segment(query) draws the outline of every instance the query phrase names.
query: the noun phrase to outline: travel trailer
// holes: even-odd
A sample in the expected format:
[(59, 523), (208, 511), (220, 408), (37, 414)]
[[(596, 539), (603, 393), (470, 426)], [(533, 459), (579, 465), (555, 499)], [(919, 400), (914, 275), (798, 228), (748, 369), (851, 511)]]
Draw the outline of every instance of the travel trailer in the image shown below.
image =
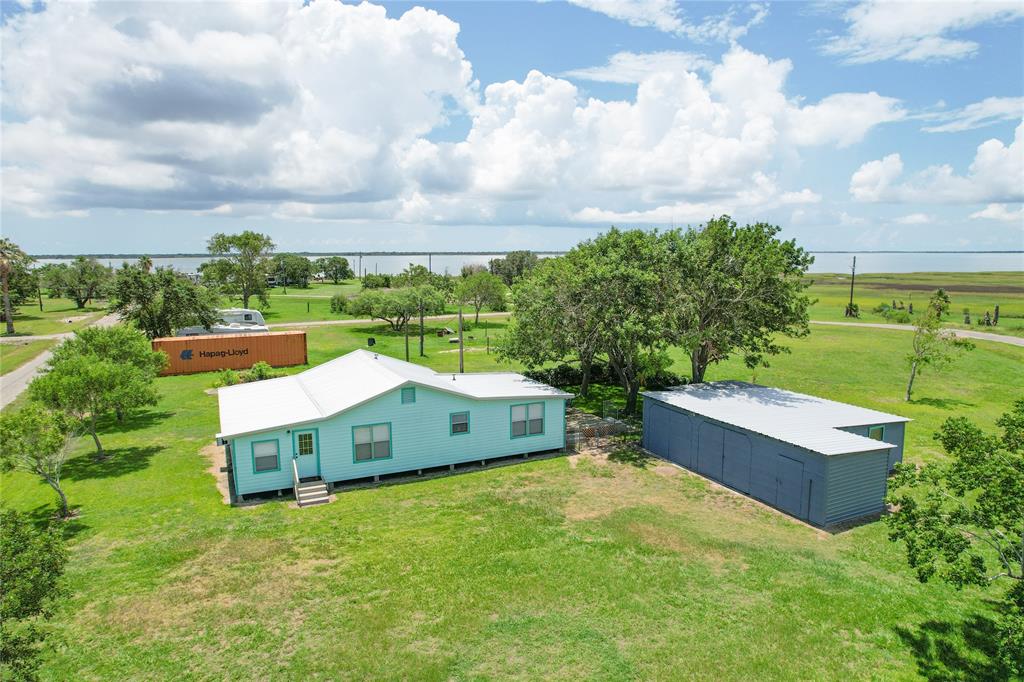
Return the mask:
[(178, 330), (176, 336), (194, 336), (216, 334), (262, 333), (269, 331), (261, 312), (257, 310), (238, 308), (217, 310), (220, 315), (220, 322), (213, 325), (208, 329), (201, 326), (186, 327)]

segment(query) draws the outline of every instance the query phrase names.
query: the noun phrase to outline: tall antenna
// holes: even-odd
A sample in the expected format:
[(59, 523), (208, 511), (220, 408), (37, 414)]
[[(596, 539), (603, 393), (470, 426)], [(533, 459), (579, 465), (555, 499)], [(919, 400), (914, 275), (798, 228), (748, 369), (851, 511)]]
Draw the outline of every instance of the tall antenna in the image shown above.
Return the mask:
[(856, 256), (854, 255), (852, 260), (851, 273), (850, 298), (845, 315), (847, 317), (855, 317), (857, 316), (854, 311), (854, 290), (856, 267)]

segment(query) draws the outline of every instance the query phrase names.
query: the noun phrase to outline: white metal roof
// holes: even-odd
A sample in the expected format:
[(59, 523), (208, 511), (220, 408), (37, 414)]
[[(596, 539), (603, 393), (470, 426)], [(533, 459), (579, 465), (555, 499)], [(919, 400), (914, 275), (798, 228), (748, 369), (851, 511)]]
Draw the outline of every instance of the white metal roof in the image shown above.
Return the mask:
[(781, 389), (736, 381), (722, 381), (682, 386), (660, 391), (643, 392), (644, 396), (709, 418), (826, 455), (871, 451), (896, 447), (892, 444), (843, 431), (841, 427), (849, 427), (911, 421), (903, 417)]
[(436, 372), (428, 368), (364, 350), (357, 350), (295, 375), (218, 389), (221, 430), (217, 438), (226, 438), (325, 419), (357, 406), (380, 395), (406, 385), (420, 385), (481, 400), (504, 399), (570, 398), (570, 394), (512, 372), (456, 374)]

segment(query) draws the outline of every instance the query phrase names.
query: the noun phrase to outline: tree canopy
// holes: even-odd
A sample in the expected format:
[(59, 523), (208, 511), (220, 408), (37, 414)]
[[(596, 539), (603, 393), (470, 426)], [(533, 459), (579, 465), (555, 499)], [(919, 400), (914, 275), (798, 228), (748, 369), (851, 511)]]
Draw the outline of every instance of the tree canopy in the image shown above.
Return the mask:
[(1017, 674), (1024, 674), (1024, 400), (1019, 400), (996, 422), (1002, 433), (987, 433), (964, 417), (953, 417), (946, 420), (935, 437), (951, 457), (949, 463), (934, 463), (918, 467), (906, 463), (899, 465), (890, 485), (889, 501), (896, 510), (886, 518), (892, 540), (904, 543), (908, 562), (922, 582), (937, 578), (958, 587), (973, 585), (985, 588), (1009, 582), (1009, 588), (1001, 604), (1000, 651), (1004, 664)]
[(489, 268), (491, 273), (501, 278), (507, 286), (511, 287), (514, 283), (522, 278), (535, 268), (539, 260), (536, 254), (528, 250), (510, 251), (505, 257), (489, 260)]
[(927, 366), (937, 370), (952, 363), (955, 358), (963, 351), (968, 351), (974, 349), (974, 343), (957, 337), (953, 331), (942, 328), (943, 321), (948, 313), (950, 305), (950, 297), (941, 289), (937, 289), (930, 298), (928, 305), (915, 317), (915, 329), (911, 352), (907, 357), (910, 373), (905, 396), (905, 401), (910, 401), (916, 376)]
[(751, 368), (764, 363), (767, 357), (789, 350), (778, 342), (779, 336), (799, 337), (808, 334), (808, 310), (812, 300), (803, 293), (810, 284), (803, 278), (814, 258), (792, 241), (781, 241), (776, 236), (781, 228), (763, 223), (740, 227), (726, 215), (707, 222), (703, 229), (669, 233), (675, 294), (671, 308), (675, 313), (673, 340), (690, 354), (692, 382), (703, 382), (707, 367), (738, 353)]
[(387, 322), (393, 331), (399, 331), (407, 324), (410, 318), (417, 310), (417, 303), (413, 296), (411, 288), (386, 291), (371, 289), (362, 292), (349, 303), (348, 310), (354, 316), (365, 316)]
[(77, 332), (75, 336), (56, 347), (47, 365), (48, 371), (33, 380), (29, 387), (30, 397), (79, 421), (93, 438), (98, 456), (103, 457), (104, 453), (98, 434), (98, 420), (109, 415), (123, 417), (132, 410), (148, 405), (155, 405), (158, 397), (152, 381), (167, 361), (164, 352), (152, 351), (148, 340), (143, 334), (125, 325), (116, 325), (112, 327), (89, 327)]
[(320, 273), (326, 278), (331, 279), (334, 284), (339, 284), (341, 281), (353, 278), (355, 275), (347, 259), (340, 256), (321, 257), (314, 261), (314, 267), (316, 272)]
[(0, 238), (0, 288), (2, 288), (2, 313), (6, 326), (6, 334), (15, 334), (13, 315), (13, 306), (20, 304), (25, 297), (25, 288), (34, 291), (34, 279), (29, 271), (29, 266), (32, 260), (24, 251), (8, 238)]
[(52, 488), (59, 498), (59, 515), (64, 518), (70, 515), (67, 498), (60, 484), (62, 467), (67, 458), (69, 444), (76, 424), (61, 413), (51, 411), (32, 401), (15, 412), (7, 411), (0, 413), (0, 468), (6, 471), (18, 470), (40, 477)]
[(229, 235), (222, 233), (215, 234), (208, 242), (207, 249), (210, 254), (220, 257), (199, 266), (204, 280), (218, 287), (227, 295), (240, 298), (244, 307), (248, 309), (251, 296), (256, 296), (263, 305), (270, 305), (267, 296), (267, 276), (270, 272), (271, 264), (271, 256), (275, 248), (272, 239), (267, 235), (248, 230), (238, 234)]
[(125, 320), (132, 321), (149, 339), (174, 335), (179, 328), (191, 326), (203, 326), (208, 328), (217, 322), (219, 317), (216, 307), (217, 301), (214, 292), (169, 268), (149, 269), (141, 260), (135, 265), (125, 263), (117, 273), (112, 290), (112, 310)]
[(479, 322), (480, 311), (485, 305), (497, 309), (503, 308), (507, 290), (500, 278), (486, 271), (479, 271), (460, 279), (455, 287), (455, 296), (460, 302), (467, 303), (473, 306), (475, 313), (475, 322)]
[(40, 664), (40, 648), (47, 632), (44, 621), (51, 616), (57, 599), (63, 592), (60, 582), (68, 557), (64, 541), (59, 529), (54, 524), (42, 530), (36, 528), (31, 519), (16, 511), (7, 509), (0, 511), (0, 680), (30, 680), (35, 678)]
[(84, 308), (91, 300), (106, 295), (112, 276), (109, 268), (99, 263), (96, 259), (78, 256), (69, 264), (61, 263), (46, 269), (47, 284), (51, 289), (61, 295), (74, 300), (78, 309)]
[(275, 276), (278, 284), (307, 288), (310, 280), (316, 272), (315, 264), (307, 258), (296, 254), (288, 253), (282, 253), (272, 256), (270, 270)]

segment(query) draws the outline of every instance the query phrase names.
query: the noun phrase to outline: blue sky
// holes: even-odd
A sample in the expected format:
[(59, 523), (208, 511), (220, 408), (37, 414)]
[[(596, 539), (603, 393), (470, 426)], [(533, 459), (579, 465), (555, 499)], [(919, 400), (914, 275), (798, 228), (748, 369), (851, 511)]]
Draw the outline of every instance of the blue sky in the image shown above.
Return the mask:
[(1019, 3), (674, 3), (670, 0), (344, 4), (321, 0), (303, 4), (194, 4), (190, 12), (166, 3), (3, 4), (2, 232), (35, 253), (201, 251), (210, 233), (253, 228), (272, 234), (280, 248), (300, 250), (566, 248), (609, 227), (695, 225), (724, 212), (741, 221), (770, 221), (811, 249), (1024, 249), (1024, 7)]

